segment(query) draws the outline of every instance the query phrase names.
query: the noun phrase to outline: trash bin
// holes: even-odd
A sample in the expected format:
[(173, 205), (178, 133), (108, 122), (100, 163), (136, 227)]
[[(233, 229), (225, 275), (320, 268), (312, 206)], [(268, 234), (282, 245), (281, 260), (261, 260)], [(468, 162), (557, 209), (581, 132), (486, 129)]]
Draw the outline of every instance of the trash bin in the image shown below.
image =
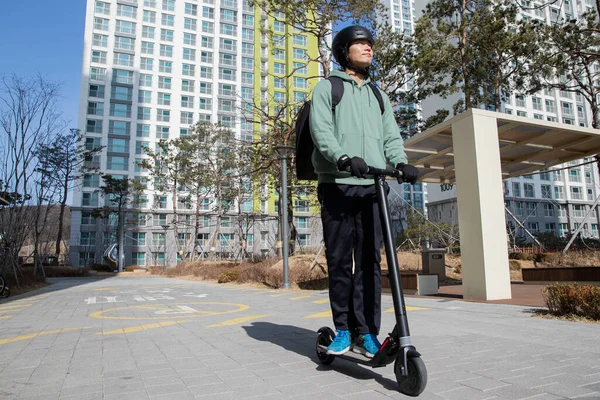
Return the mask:
[(423, 274), (438, 274), (438, 282), (445, 282), (446, 278), (445, 263), (445, 255), (447, 251), (445, 248), (431, 248), (422, 250), (422, 256)]

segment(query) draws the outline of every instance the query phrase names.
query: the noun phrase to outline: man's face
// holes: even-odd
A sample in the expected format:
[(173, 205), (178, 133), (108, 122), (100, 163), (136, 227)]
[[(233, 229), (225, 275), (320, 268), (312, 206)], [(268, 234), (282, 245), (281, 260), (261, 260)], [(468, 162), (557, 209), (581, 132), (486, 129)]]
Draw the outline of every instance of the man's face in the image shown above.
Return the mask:
[(366, 68), (370, 66), (372, 62), (373, 54), (372, 46), (368, 40), (364, 39), (359, 39), (352, 42), (351, 43), (348, 50), (348, 59), (351, 65), (360, 68)]

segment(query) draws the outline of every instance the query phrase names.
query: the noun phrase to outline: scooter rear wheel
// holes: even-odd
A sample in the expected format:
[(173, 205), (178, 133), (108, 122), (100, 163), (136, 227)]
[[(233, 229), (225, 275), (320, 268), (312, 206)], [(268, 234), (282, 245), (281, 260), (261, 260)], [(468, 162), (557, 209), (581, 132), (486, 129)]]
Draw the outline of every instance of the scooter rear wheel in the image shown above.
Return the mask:
[(427, 371), (424, 363), (420, 357), (409, 357), (407, 360), (408, 375), (402, 375), (401, 371), (400, 358), (397, 358), (394, 366), (394, 370), (399, 387), (399, 391), (404, 394), (413, 397), (419, 396), (425, 389), (427, 382)]
[(330, 355), (324, 352), (319, 349), (319, 345), (327, 347), (332, 343), (335, 336), (334, 332), (329, 328), (321, 328), (318, 332), (316, 351), (318, 357), (321, 364), (325, 365), (329, 365), (334, 361), (335, 357), (334, 355)]

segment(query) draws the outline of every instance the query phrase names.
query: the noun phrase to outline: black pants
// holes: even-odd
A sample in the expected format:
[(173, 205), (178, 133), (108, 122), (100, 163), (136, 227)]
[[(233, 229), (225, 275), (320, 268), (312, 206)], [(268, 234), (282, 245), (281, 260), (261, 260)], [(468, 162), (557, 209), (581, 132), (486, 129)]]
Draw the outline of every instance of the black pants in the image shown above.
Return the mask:
[(378, 334), (381, 320), (381, 272), (380, 265), (381, 259), (380, 250), (382, 243), (382, 235), (378, 204), (374, 185), (367, 186), (345, 185), (330, 183), (323, 183), (318, 186), (318, 193), (321, 210), (329, 278), (329, 294), (335, 329), (356, 331), (361, 334), (369, 333)]

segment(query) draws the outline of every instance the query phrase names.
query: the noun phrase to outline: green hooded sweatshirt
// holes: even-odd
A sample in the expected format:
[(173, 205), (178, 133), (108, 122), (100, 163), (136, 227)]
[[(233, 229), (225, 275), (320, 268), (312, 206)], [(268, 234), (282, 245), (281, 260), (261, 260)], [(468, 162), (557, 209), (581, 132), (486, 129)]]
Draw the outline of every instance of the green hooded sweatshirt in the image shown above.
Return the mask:
[(386, 162), (395, 167), (399, 162), (407, 163), (403, 142), (388, 96), (381, 91), (384, 104), (384, 112), (382, 116), (377, 99), (368, 84), (370, 80), (366, 78), (361, 85), (343, 71), (335, 70), (330, 74), (344, 80), (344, 93), (333, 113), (332, 108), (331, 83), (327, 80), (319, 81), (314, 88), (310, 113), (310, 127), (315, 149), (312, 156), (312, 161), (320, 183), (331, 182), (354, 185), (370, 185), (375, 182), (371, 179), (354, 178), (350, 173), (337, 171), (337, 160), (345, 154), (351, 157), (357, 156), (363, 158), (370, 167), (385, 168)]

